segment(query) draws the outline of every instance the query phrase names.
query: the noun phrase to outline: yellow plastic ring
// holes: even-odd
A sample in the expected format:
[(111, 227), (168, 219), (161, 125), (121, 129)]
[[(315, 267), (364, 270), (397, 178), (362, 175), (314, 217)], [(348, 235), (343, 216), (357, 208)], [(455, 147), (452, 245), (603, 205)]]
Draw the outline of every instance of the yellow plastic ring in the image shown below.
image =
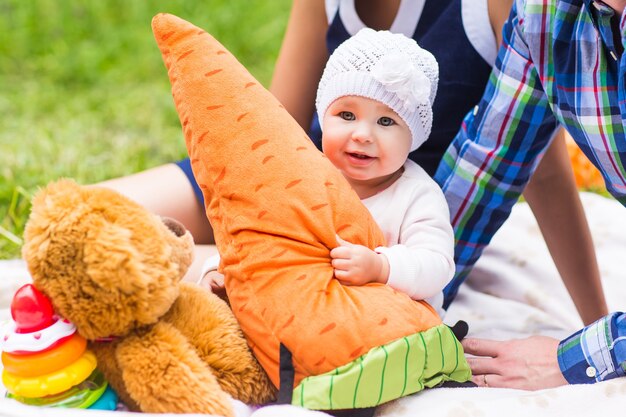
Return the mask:
[(12, 394), (29, 398), (34, 398), (57, 394), (70, 388), (86, 379), (96, 367), (97, 361), (95, 355), (87, 349), (80, 358), (68, 366), (60, 370), (47, 374), (36, 377), (24, 378), (15, 375), (4, 370), (2, 374), (2, 380), (4, 385), (8, 392)]
[(107, 390), (108, 385), (100, 371), (96, 369), (86, 380), (58, 394), (43, 397), (33, 398), (27, 398), (22, 396), (18, 396), (8, 393), (6, 397), (14, 399), (24, 404), (42, 407), (84, 408), (89, 408), (101, 399)]
[(52, 349), (37, 353), (17, 355), (5, 352), (2, 353), (2, 362), (6, 371), (16, 376), (23, 377), (33, 377), (47, 374), (61, 369), (71, 364), (82, 355), (86, 348), (86, 340), (81, 336), (76, 333), (67, 340)]

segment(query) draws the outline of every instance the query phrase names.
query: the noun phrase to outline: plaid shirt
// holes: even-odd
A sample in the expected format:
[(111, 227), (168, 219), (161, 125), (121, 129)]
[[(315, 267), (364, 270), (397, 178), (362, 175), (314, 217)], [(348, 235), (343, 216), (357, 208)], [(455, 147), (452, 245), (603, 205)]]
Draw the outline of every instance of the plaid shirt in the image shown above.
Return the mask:
[[(603, 174), (609, 190), (622, 204), (626, 203), (626, 140), (622, 114), (626, 116), (626, 87), (625, 83), (626, 57), (614, 45), (611, 21), (615, 11), (601, 2), (589, 0), (516, 0), (509, 18), (503, 29), (503, 43), (483, 98), (474, 111), (467, 115), (459, 132), (444, 157), (435, 177), (442, 186), (449, 204), (456, 237), (457, 274), (445, 290), (445, 308), (449, 305), (471, 268), (495, 233), (508, 216), (543, 153), (548, 146), (559, 124), (565, 126), (578, 145)], [(598, 371), (593, 381), (623, 375), (622, 363), (626, 360), (626, 350), (615, 350), (615, 340), (626, 335), (626, 321), (623, 316), (609, 316), (561, 343), (560, 357), (563, 374), (572, 382), (591, 382), (582, 366), (583, 361)], [(619, 37), (626, 40), (626, 19), (621, 16)], [(600, 358), (611, 361), (613, 365), (595, 368)], [(601, 334), (607, 337), (591, 343), (591, 339)]]
[(559, 365), (564, 376), (570, 383), (589, 383), (626, 375), (626, 313), (613, 313), (574, 334), (560, 343), (558, 350)]

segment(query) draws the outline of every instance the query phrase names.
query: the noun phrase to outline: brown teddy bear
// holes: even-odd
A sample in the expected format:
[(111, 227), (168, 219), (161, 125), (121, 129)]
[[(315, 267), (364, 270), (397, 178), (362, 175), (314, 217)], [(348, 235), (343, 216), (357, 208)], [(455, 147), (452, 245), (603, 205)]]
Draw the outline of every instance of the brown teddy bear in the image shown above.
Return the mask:
[(87, 339), (98, 360), (98, 366), (129, 409), (147, 412), (202, 413), (233, 416), (231, 397), (244, 402), (260, 404), (273, 400), (275, 389), (251, 352), (229, 307), (209, 291), (189, 283), (180, 282), (193, 258), (193, 239), (182, 225), (172, 220), (162, 219), (121, 195), (105, 188), (80, 186), (69, 180), (61, 180), (47, 186), (35, 196), (30, 217), (25, 230), (23, 253), (35, 286), (49, 297), (58, 314), (74, 323), (79, 333)]

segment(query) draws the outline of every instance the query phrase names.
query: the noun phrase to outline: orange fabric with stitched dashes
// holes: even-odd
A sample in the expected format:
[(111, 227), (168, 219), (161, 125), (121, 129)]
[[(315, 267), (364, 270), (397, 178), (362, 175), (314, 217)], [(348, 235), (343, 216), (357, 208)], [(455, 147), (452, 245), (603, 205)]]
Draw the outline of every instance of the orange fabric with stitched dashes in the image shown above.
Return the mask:
[(256, 356), (274, 383), (278, 384), (279, 343), (283, 342), (293, 354), (297, 384), (303, 377), (322, 374), (351, 361), (373, 348), (442, 323), (427, 303), (417, 302), (385, 285), (373, 284), (361, 287), (343, 287), (333, 277), (329, 251), (336, 246), (336, 234), (349, 241), (373, 248), (385, 243), (382, 233), (345, 179), (314, 146), (305, 133), (270, 93), (262, 87), (224, 47), (204, 31), (173, 15), (159, 14), (153, 20), (153, 31), (168, 70), (174, 99), (182, 125), (194, 173), (204, 194), (207, 214), (213, 226), (231, 306)]

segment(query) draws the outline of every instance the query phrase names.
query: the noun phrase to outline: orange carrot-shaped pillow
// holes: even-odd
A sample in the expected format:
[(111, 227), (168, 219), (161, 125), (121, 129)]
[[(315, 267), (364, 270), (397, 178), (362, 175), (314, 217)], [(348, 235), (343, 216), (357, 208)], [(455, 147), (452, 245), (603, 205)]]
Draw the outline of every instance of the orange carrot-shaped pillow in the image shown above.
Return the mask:
[[(194, 173), (205, 196), (206, 212), (214, 231), (231, 306), (256, 356), (274, 383), (278, 385), (279, 344), (283, 343), (293, 355), (297, 387), (293, 401), (311, 408), (349, 408), (370, 405), (408, 394), (446, 379), (468, 380), (469, 375), (459, 345), (428, 304), (415, 301), (385, 285), (343, 286), (333, 277), (329, 251), (337, 245), (336, 236), (372, 248), (384, 244), (382, 233), (356, 194), (338, 171), (312, 144), (305, 133), (272, 95), (260, 85), (224, 47), (204, 31), (174, 16), (162, 14), (153, 18), (153, 31), (169, 73), (175, 103), (182, 125)], [(307, 396), (315, 386), (325, 392), (330, 374), (352, 378), (350, 390), (366, 387), (363, 371), (392, 382), (365, 403), (352, 398), (373, 396), (364, 392), (347, 395), (338, 387), (349, 384), (330, 382), (330, 397), (321, 403)], [(454, 358), (446, 365), (440, 349), (428, 363), (425, 352), (431, 344), (451, 346)], [(402, 371), (384, 373), (387, 366), (405, 366)], [(389, 344), (397, 344), (395, 353), (383, 352)], [(414, 361), (407, 351), (411, 350), (419, 357)], [(378, 358), (377, 366), (370, 363), (373, 355)], [(350, 400), (334, 399), (340, 394)]]

